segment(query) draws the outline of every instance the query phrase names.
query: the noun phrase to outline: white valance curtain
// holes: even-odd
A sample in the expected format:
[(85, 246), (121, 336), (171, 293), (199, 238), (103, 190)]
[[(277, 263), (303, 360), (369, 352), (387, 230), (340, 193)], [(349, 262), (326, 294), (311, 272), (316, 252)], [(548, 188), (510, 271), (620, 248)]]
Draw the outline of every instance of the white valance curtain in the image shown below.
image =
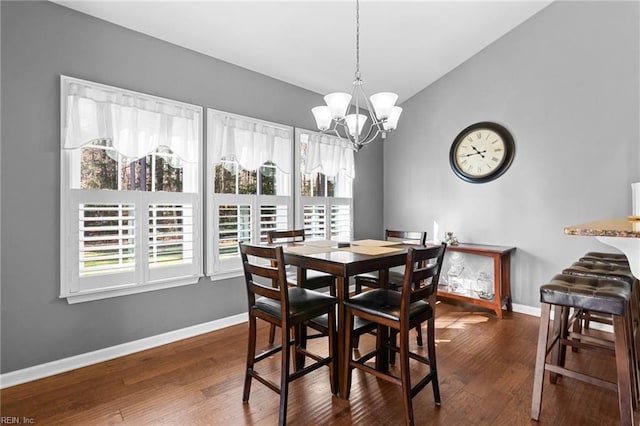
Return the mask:
[(290, 130), (273, 126), (259, 121), (225, 114), (209, 110), (207, 123), (208, 133), (209, 147), (212, 151), (209, 158), (214, 164), (219, 162), (223, 159), (231, 160), (235, 159), (242, 168), (246, 170), (255, 171), (266, 162), (273, 162), (279, 170), (287, 174), (291, 173), (292, 156), (291, 147), (292, 134)]
[(306, 155), (304, 159), (303, 169), (304, 173), (308, 174), (316, 172), (320, 172), (329, 177), (336, 177), (340, 172), (351, 178), (355, 178), (354, 152), (349, 143), (342, 139), (324, 134), (318, 133), (304, 132), (300, 141), (307, 143)]
[(63, 149), (76, 149), (95, 140), (107, 140), (118, 152), (132, 161), (146, 156), (163, 146), (167, 147), (183, 161), (189, 163), (197, 163), (199, 156), (199, 139), (202, 108), (152, 96), (78, 79), (62, 76), (62, 88), (66, 101), (63, 137)]

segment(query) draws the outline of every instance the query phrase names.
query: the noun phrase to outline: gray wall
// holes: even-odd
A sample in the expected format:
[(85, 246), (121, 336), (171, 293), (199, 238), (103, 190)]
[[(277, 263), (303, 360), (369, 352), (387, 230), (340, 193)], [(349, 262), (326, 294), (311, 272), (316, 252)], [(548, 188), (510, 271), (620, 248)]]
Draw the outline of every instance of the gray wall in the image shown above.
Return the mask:
[[(1, 171), (2, 238), (1, 305), (1, 372), (7, 372), (225, 317), (246, 311), (244, 285), (239, 278), (213, 283), (204, 278), (196, 285), (73, 305), (59, 299), (59, 116), (59, 75), (64, 74), (195, 104), (309, 129), (315, 128), (310, 109), (322, 99), (319, 95), (76, 12), (49, 2), (13, 2), (1, 1), (2, 122)], [(355, 189), (356, 236), (376, 235), (382, 227), (382, 145), (369, 147), (355, 159), (359, 177)]]
[[(463, 242), (518, 246), (512, 264), (512, 290), (514, 303), (539, 307), (539, 285), (590, 249), (616, 251), (588, 237), (565, 236), (562, 231), (565, 226), (610, 217), (625, 217), (631, 213), (630, 183), (640, 181), (640, 29), (640, 4), (636, 2), (555, 2), (515, 29), (403, 104), (404, 111), (399, 128), (384, 148), (384, 224), (388, 227), (423, 228), (431, 233), (433, 220), (439, 221), (440, 231), (454, 231)], [(469, 184), (456, 177), (449, 166), (449, 150), (454, 137), (469, 124), (484, 120), (500, 122), (513, 133), (516, 146), (515, 159), (510, 169), (499, 179), (485, 184)]]

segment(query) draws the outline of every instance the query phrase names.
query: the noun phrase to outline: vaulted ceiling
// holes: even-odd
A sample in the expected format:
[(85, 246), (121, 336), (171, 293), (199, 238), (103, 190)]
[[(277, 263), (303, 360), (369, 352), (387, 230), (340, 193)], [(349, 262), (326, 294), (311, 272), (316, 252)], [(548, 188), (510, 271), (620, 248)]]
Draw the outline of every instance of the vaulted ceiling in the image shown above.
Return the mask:
[[(59, 4), (99, 18), (322, 94), (335, 91), (350, 91), (355, 69), (356, 1), (77, 1), (55, 0)], [(361, 0), (360, 5), (360, 52), (361, 70), (366, 92), (391, 91), (398, 93), (402, 102), (432, 83), (550, 4), (552, 0), (518, 1), (387, 1)]]

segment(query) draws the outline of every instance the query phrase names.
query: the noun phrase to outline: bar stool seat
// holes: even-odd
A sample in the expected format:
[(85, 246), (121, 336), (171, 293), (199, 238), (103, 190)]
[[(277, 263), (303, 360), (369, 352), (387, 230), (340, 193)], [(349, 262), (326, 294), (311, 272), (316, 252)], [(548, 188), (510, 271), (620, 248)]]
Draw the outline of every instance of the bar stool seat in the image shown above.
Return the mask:
[(593, 252), (588, 252), (578, 260), (581, 262), (604, 263), (616, 264), (621, 265), (629, 265), (626, 255), (619, 253)]
[(630, 299), (630, 289), (628, 285), (615, 280), (559, 274), (553, 277), (549, 284), (541, 285), (540, 292), (541, 303), (565, 306), (622, 316), (624, 316)]
[[(560, 274), (553, 277), (550, 282), (540, 287), (540, 299), (542, 306), (536, 358), (531, 414), (533, 420), (539, 421), (542, 399), (545, 370), (551, 372), (551, 382), (555, 383), (558, 376), (568, 377), (616, 391), (618, 395), (621, 425), (633, 425), (633, 411), (632, 364), (630, 355), (631, 345), (627, 331), (629, 326), (631, 290), (627, 283), (617, 280)], [(614, 341), (608, 347), (595, 343), (596, 338), (585, 341), (575, 341), (568, 338), (568, 313), (571, 308), (578, 310), (586, 310), (612, 315)], [(617, 376), (617, 382), (613, 383), (584, 373), (565, 368), (566, 346), (578, 346), (585, 349), (594, 349), (602, 352), (608, 349), (615, 357)], [(549, 340), (549, 329), (552, 305), (555, 309), (552, 336)], [(552, 354), (548, 363), (547, 354)]]

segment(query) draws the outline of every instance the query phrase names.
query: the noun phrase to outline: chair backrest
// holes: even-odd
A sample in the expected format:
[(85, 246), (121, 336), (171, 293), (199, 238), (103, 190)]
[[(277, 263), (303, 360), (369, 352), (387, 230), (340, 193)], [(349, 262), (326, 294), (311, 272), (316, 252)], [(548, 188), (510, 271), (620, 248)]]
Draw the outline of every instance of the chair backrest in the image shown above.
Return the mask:
[(285, 230), (281, 231), (273, 230), (267, 232), (267, 243), (271, 244), (279, 242), (300, 242), (305, 241), (305, 233), (304, 229), (299, 229), (295, 230)]
[[(249, 307), (250, 308), (255, 305), (256, 295), (266, 297), (280, 302), (284, 319), (284, 313), (289, 312), (288, 289), (286, 277), (283, 249), (281, 246), (269, 247), (239, 243), (239, 247), (244, 271)], [(272, 284), (267, 285), (256, 280), (256, 277), (260, 277)]]
[(385, 232), (385, 240), (396, 241), (411, 241), (421, 245), (425, 245), (427, 236), (427, 232), (407, 231), (392, 230), (386, 229)]
[(408, 315), (408, 309), (410, 304), (416, 301), (429, 298), (434, 301), (437, 292), (437, 288), (445, 254), (446, 244), (444, 243), (438, 246), (409, 248), (406, 259), (405, 273), (404, 274), (405, 278), (402, 290), (401, 315), (404, 313)]

